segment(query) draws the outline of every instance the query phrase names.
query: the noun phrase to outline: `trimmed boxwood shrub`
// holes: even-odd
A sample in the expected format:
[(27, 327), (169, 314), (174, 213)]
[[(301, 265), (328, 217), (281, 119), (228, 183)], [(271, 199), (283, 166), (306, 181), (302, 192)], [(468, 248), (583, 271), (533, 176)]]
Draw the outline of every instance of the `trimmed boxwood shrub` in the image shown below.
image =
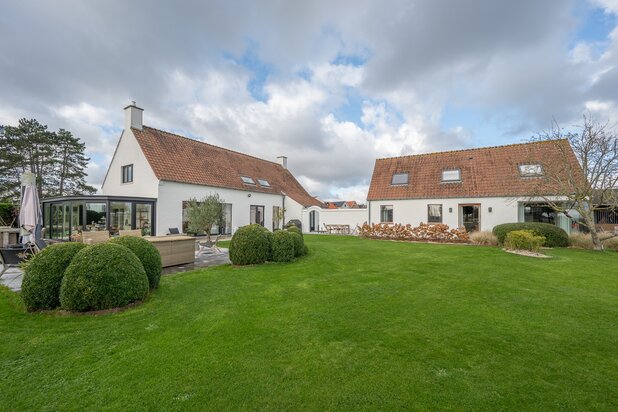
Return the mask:
[(271, 258), (271, 246), (273, 234), (260, 225), (253, 224), (239, 228), (234, 234), (231, 240), (229, 248), (229, 257), (233, 264), (238, 265), (262, 264)]
[(60, 304), (60, 290), (63, 277), (67, 268), (76, 254), (86, 246), (85, 244), (72, 242), (52, 244), (30, 258), (24, 268), (24, 274), (22, 284), (21, 296), (28, 311), (57, 308)]
[(567, 247), (569, 240), (567, 233), (562, 229), (552, 224), (544, 223), (527, 222), (523, 223), (511, 223), (498, 225), (493, 228), (493, 232), (496, 236), (501, 244), (503, 244), (509, 232), (517, 230), (530, 230), (541, 236), (545, 237), (545, 246), (550, 247)]
[(60, 292), (60, 301), (63, 309), (74, 311), (101, 310), (125, 306), (130, 303), (144, 299), (148, 295), (149, 289), (148, 277), (140, 260), (131, 250), (124, 246), (108, 242), (88, 246), (77, 253), (65, 273)]
[(302, 231), (297, 227), (293, 225), (288, 227), (285, 229), (291, 232), (296, 233), (298, 233), (303, 239), (304, 237)]
[(289, 262), (293, 260), (295, 256), (295, 234), (291, 232), (283, 230), (279, 230), (273, 234), (272, 248), (272, 261), (277, 262)]
[(150, 242), (143, 238), (132, 236), (123, 236), (112, 239), (110, 242), (122, 245), (130, 249), (138, 257), (142, 264), (148, 277), (150, 288), (154, 289), (158, 286), (162, 270), (162, 263), (160, 254), (156, 247)]
[(305, 250), (304, 240), (302, 234), (298, 233), (297, 231), (289, 230), (287, 231), (292, 235), (294, 242), (294, 247), (295, 257), (299, 257), (304, 255), (306, 253)]

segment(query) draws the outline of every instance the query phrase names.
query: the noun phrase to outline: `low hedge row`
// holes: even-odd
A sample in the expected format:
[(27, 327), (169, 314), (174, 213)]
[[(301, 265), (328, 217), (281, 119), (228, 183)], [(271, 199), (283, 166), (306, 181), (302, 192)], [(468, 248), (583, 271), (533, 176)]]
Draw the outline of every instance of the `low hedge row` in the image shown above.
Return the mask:
[(308, 250), (304, 243), (304, 239), (302, 233), (297, 227), (292, 225), (284, 230), (277, 231), (273, 234), (265, 228), (260, 225), (252, 224), (238, 229), (233, 236), (230, 243), (229, 252), (229, 257), (233, 264), (240, 265), (260, 264), (267, 261), (282, 262), (287, 262), (293, 260), (293, 258), (302, 256), (307, 254)]
[(520, 223), (511, 223), (498, 225), (493, 228), (493, 233), (497, 237), (500, 244), (504, 244), (506, 237), (509, 232), (523, 230), (528, 230), (533, 232), (537, 235), (545, 238), (544, 246), (551, 247), (567, 247), (569, 243), (569, 239), (567, 233), (562, 229), (555, 225), (546, 223), (524, 222)]

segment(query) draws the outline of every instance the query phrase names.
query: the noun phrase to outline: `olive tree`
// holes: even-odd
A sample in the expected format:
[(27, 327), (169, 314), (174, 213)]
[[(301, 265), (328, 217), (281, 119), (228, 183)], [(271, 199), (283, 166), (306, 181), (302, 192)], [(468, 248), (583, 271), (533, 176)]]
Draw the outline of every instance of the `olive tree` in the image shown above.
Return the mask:
[(217, 193), (211, 194), (198, 201), (197, 199), (191, 198), (188, 202), (186, 212), (186, 216), (188, 224), (188, 231), (197, 233), (204, 232), (210, 241), (210, 234), (213, 226), (220, 223), (223, 218), (223, 199), (221, 199)]

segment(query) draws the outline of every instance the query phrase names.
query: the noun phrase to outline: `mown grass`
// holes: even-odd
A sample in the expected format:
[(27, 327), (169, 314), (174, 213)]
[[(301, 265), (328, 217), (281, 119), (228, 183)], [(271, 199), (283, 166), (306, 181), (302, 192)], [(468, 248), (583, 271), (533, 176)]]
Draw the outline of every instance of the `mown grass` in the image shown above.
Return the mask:
[(0, 292), (0, 377), (0, 410), (151, 409), (280, 409), (295, 410), (405, 409), (618, 410), (618, 253), (560, 249), (549, 251), (553, 259), (536, 259), (504, 253), (499, 248), (401, 243), (332, 236), (305, 236), (311, 255), (291, 264), (273, 264), (240, 268), (227, 266), (164, 277), (158, 290), (142, 305), (120, 313), (97, 316), (67, 316), (25, 313), (19, 297), (5, 289)]

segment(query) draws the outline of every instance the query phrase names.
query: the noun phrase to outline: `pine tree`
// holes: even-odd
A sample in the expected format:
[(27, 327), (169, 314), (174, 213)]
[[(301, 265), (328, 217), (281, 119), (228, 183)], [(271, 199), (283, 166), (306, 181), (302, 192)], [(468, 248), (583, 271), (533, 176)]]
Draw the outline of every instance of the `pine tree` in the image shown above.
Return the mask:
[(0, 199), (16, 202), (20, 195), (20, 177), (23, 172), (30, 171), (37, 176), (37, 190), (40, 198), (58, 195), (92, 193), (97, 190), (87, 185), (85, 181), (86, 174), (84, 170), (89, 159), (84, 155), (85, 145), (76, 138), (69, 132), (62, 129), (57, 133), (48, 131), (46, 125), (42, 125), (35, 119), (20, 119), (18, 126), (4, 126), (0, 127), (0, 188)]

